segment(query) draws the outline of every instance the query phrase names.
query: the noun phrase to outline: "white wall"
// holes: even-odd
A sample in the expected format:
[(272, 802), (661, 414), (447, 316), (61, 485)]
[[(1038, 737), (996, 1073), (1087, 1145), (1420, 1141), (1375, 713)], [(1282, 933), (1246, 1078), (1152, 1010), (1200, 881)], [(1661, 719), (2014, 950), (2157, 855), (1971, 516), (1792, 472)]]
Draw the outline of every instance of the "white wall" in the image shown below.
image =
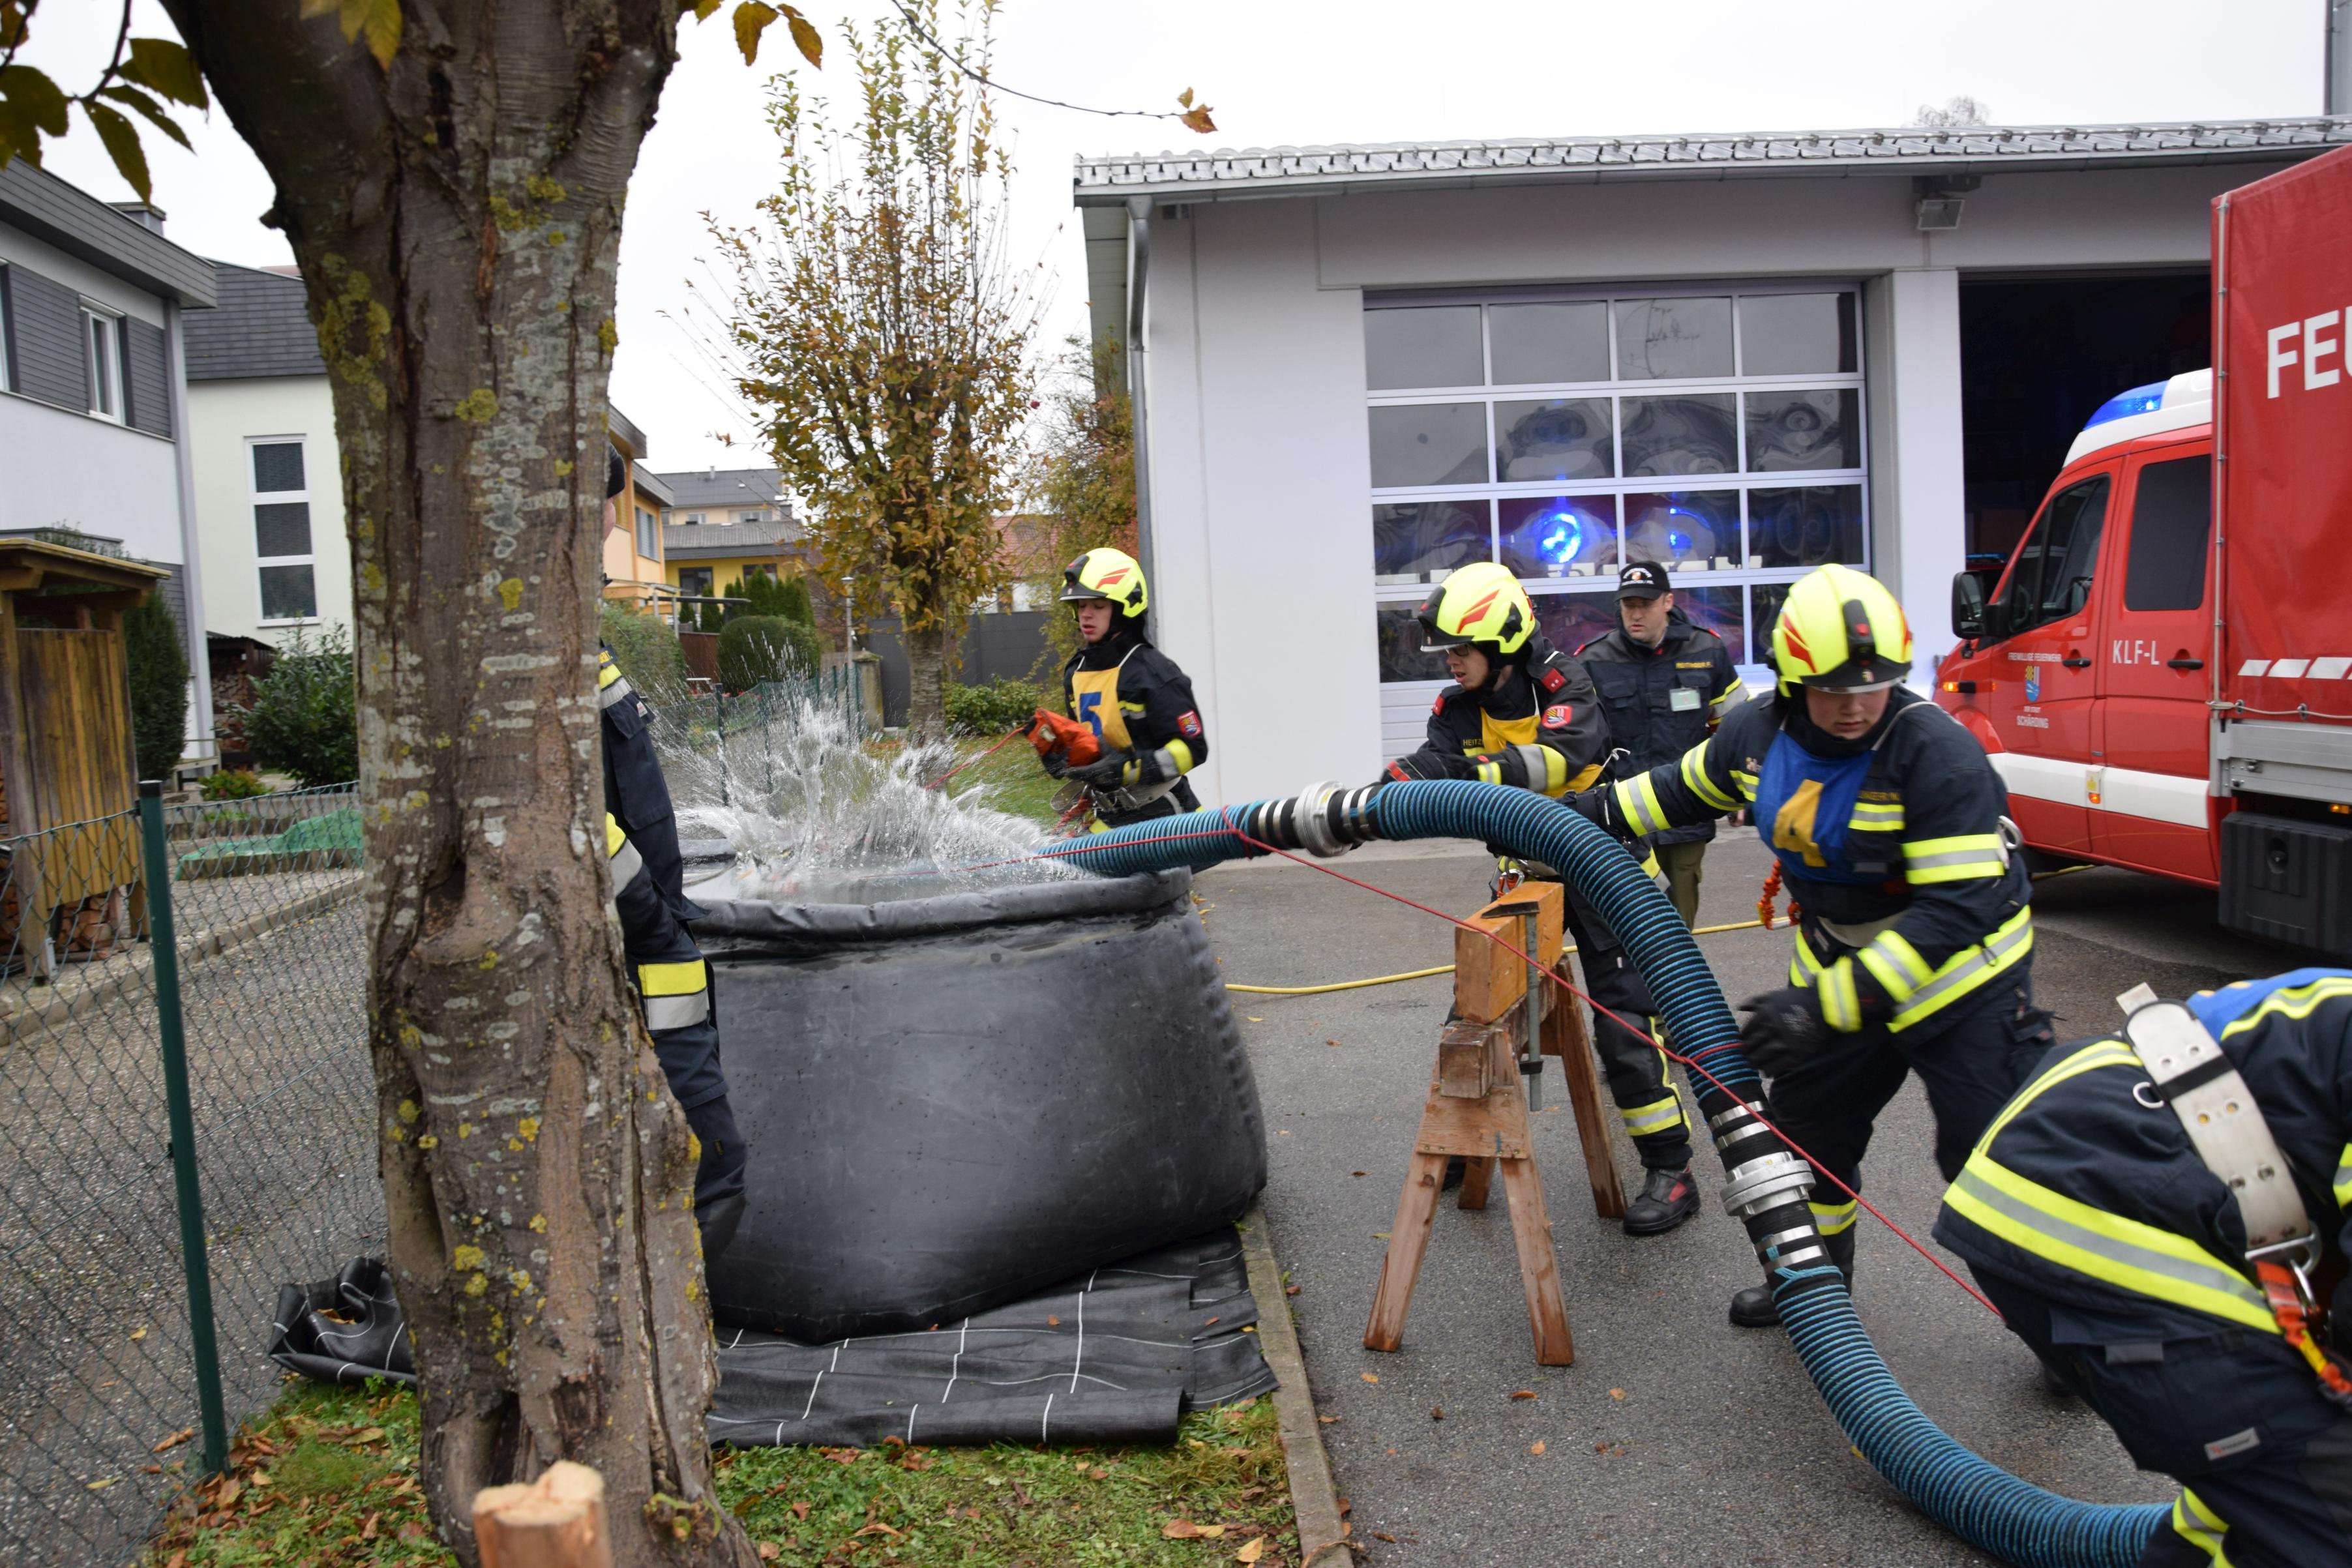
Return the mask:
[(288, 622), (262, 622), (247, 440), (252, 437), (303, 437), (319, 615), (312, 626), (352, 622), (351, 566), (341, 504), (341, 473), (331, 395), (325, 376), (196, 382), (187, 388), (197, 530), (205, 587), (206, 631), (256, 637), (279, 644), (293, 628)]
[(2144, 171), (1997, 174), (1969, 198), (1960, 229), (1930, 235), (1916, 230), (1909, 178), (1880, 176), (1530, 185), (1385, 194), (1200, 203), (1152, 218), (1144, 361), (1155, 635), (1193, 678), (1213, 747), (1198, 784), (1205, 800), (1236, 802), (1295, 790), (1317, 779), (1369, 781), (1381, 759), (1372, 596), (1361, 307), (1364, 288), (1824, 277), (1864, 279), (1874, 558), (1904, 599), (1925, 661), (1948, 643), (1946, 603), (1963, 554), (1958, 298), (1960, 271), (2202, 265), (2210, 198), (2276, 167), (2242, 164)]

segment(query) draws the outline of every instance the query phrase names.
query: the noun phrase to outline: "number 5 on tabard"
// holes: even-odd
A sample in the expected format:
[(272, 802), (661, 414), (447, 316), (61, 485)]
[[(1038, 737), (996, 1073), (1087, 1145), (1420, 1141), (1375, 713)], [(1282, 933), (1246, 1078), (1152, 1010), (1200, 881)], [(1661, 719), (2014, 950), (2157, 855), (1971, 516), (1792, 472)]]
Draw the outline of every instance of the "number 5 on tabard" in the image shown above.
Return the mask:
[(1102, 694), (1097, 690), (1077, 694), (1077, 717), (1090, 727), (1098, 741), (1102, 738), (1103, 730), (1098, 710)]

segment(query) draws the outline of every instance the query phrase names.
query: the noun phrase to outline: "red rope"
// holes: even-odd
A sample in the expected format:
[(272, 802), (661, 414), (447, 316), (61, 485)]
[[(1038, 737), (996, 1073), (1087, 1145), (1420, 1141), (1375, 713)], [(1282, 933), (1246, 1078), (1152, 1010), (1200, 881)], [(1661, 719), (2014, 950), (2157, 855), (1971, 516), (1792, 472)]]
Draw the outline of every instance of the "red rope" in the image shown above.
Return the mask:
[(1846, 1184), (1824, 1169), (1817, 1159), (1704, 1065), (1664, 1046), (1646, 1030), (1613, 1011), (1494, 932), (1319, 863), (1254, 839), (1233, 824), (1229, 811), (1220, 811), (1232, 832), (1246, 843), (1478, 935), (1542, 972), (1549, 982), (1587, 1002), (1591, 1008), (1656, 1047), (1664, 1054), (1706, 1079), (1783, 1141), (1821, 1176), (1891, 1230), (1948, 1278), (1999, 1317), (1999, 1310), (1985, 1296)]
[(960, 762), (926, 786), (927, 789), (938, 789), (959, 773), (982, 762), (1012, 741), (1027, 734), (1026, 727), (1018, 727), (1008, 733), (982, 752)]

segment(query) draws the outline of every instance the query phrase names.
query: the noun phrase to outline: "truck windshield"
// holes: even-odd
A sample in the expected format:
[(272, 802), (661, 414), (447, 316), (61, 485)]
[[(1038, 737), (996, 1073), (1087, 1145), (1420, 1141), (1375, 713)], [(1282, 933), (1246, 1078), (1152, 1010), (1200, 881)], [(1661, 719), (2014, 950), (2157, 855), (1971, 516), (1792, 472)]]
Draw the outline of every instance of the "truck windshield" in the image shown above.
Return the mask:
[(1996, 601), (2004, 635), (2012, 635), (2078, 612), (2087, 604), (2094, 578), (2109, 493), (2109, 477), (2101, 474), (2071, 486), (2051, 498), (2029, 531), (2009, 579)]

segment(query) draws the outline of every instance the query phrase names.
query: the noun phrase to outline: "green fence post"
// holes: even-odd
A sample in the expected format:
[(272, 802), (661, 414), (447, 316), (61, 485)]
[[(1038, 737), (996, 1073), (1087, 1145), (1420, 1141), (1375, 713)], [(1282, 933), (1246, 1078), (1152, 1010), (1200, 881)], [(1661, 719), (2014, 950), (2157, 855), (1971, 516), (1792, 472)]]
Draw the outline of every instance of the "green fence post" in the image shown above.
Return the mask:
[(160, 780), (142, 781), (138, 804), (150, 919), (150, 939), (163, 1070), (187, 1294), (191, 1344), (199, 1402), (202, 1468), (206, 1474), (226, 1469), (227, 1437), (214, 1319), (207, 1245), (195, 1150), (178, 974), (170, 863), (166, 848)]

